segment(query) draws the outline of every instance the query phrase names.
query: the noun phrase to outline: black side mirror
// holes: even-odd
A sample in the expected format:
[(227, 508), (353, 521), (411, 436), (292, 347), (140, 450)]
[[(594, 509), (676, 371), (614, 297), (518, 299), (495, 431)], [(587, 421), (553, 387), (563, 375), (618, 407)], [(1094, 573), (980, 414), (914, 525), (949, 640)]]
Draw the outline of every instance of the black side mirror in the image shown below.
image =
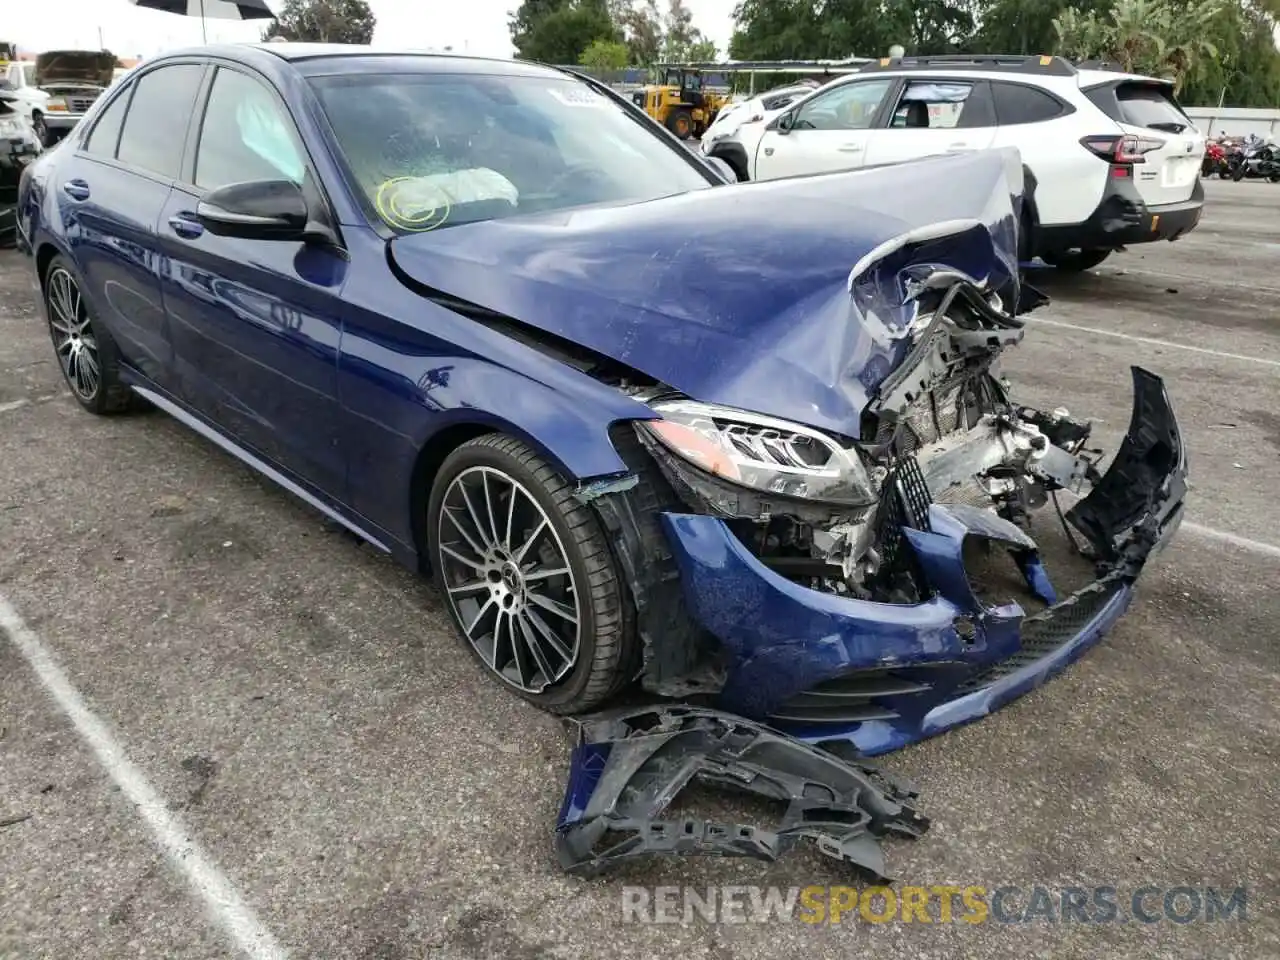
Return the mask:
[(774, 123), (776, 131), (780, 134), (787, 134), (792, 130), (795, 122), (795, 111), (787, 111), (780, 115)]
[(197, 220), (214, 235), (260, 240), (303, 240), (307, 234), (310, 220), (308, 205), (301, 188), (295, 183), (285, 180), (266, 180), (232, 184), (210, 191), (197, 205)]

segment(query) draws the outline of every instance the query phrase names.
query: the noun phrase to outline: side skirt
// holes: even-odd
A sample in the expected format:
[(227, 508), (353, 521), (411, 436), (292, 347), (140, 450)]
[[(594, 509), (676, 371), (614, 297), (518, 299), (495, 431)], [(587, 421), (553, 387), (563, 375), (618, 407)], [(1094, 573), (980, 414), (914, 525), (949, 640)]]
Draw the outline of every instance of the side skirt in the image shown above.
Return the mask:
[(321, 513), (378, 549), (389, 554), (397, 553), (390, 546), (338, 512), (264, 460), (240, 446), (215, 428), (195, 416), (166, 396), (149, 387), (132, 382), (131, 389), (180, 422), (277, 484)]

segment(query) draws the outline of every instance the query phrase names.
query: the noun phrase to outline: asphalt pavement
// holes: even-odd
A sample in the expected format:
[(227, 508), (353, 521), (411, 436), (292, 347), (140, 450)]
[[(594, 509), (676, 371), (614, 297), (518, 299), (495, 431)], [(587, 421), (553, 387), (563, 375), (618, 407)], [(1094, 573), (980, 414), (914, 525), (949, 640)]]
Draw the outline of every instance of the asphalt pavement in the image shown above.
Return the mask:
[(146, 957), (473, 958), (685, 957), (724, 960), (843, 957), (1258, 958), (1280, 957), (1280, 272), (1280, 186), (1211, 182), (1201, 227), (1179, 243), (1134, 248), (1081, 277), (1038, 271), (1036, 282), (1053, 297), (1004, 367), (1021, 399), (1098, 418), (1098, 436), (1113, 450), (1128, 421), (1131, 363), (1164, 375), (1191, 451), (1194, 489), (1179, 538), (1146, 572), (1132, 610), (1108, 639), (1056, 680), (986, 720), (886, 758), (885, 766), (916, 781), (933, 828), (921, 841), (886, 843), (889, 869), (900, 885), (1117, 888), (1122, 908), (1139, 888), (1247, 889), (1247, 915), (1224, 920), (1079, 922), (1039, 915), (1021, 923), (866, 922), (624, 923), (622, 885), (825, 885), (851, 882), (835, 862), (802, 851), (772, 865), (739, 860), (654, 860), (587, 882), (561, 873), (550, 842), (572, 741), (565, 725), (497, 689), (457, 644), (433, 588), (324, 523), (316, 513), (159, 412), (102, 420), (81, 412), (63, 387), (21, 256), (0, 252), (0, 958)]

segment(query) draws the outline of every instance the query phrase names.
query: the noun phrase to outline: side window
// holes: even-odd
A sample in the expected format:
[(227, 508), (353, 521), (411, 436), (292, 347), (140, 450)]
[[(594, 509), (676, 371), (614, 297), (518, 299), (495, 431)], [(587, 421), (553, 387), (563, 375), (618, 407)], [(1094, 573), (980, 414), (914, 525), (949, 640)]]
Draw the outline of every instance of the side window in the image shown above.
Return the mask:
[(999, 125), (1012, 125), (1040, 122), (1052, 119), (1064, 113), (1064, 105), (1054, 97), (1038, 89), (1025, 85), (993, 81), (991, 87)]
[(83, 149), (90, 154), (107, 158), (115, 157), (131, 91), (124, 90), (109, 103), (95, 122)]
[(194, 181), (200, 188), (213, 189), (233, 183), (257, 180), (290, 180), (301, 185), (306, 171), (304, 156), (292, 121), (270, 90), (261, 82), (235, 70), (220, 68), (215, 76), (202, 124), (197, 151)]
[(881, 102), (894, 82), (888, 78), (846, 83), (806, 102), (799, 110), (792, 126), (793, 130), (858, 130), (871, 128)]
[(168, 178), (179, 177), (183, 147), (188, 121), (193, 111), (204, 68), (196, 64), (178, 64), (153, 70), (139, 78), (125, 122), (117, 154), (120, 161)]
[(971, 83), (944, 81), (915, 80), (907, 83), (890, 120), (890, 128), (950, 129), (957, 127), (964, 106), (973, 88)]

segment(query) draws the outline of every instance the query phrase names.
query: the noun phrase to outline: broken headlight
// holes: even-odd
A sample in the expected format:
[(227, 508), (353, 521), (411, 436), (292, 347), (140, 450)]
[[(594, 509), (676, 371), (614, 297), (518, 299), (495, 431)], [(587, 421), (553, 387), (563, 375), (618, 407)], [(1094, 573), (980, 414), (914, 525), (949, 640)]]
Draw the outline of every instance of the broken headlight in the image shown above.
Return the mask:
[(637, 427), (681, 459), (716, 477), (762, 492), (781, 496), (845, 504), (870, 504), (878, 499), (869, 474), (856, 449), (844, 449), (835, 439), (808, 427), (744, 411), (694, 401), (682, 400), (650, 404), (664, 419), (638, 422)]

